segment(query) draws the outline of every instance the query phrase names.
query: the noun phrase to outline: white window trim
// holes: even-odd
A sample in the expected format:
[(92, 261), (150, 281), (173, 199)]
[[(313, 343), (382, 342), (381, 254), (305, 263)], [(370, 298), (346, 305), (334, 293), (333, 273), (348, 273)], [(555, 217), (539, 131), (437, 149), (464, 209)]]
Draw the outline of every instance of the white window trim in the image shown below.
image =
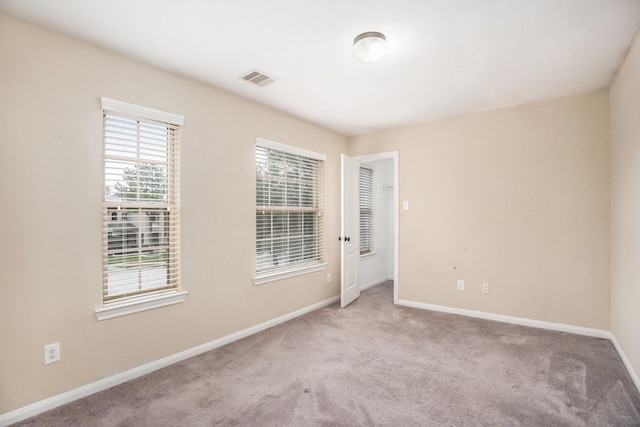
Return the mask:
[[(129, 298), (123, 301), (116, 301), (104, 304), (101, 307), (94, 309), (97, 320), (100, 321), (166, 306), (184, 302), (189, 292), (182, 290), (166, 290), (162, 293), (139, 296), (139, 298)], [(179, 115), (124, 102), (105, 97), (100, 97), (102, 111), (106, 110), (128, 114), (175, 125), (182, 126), (186, 117)]]
[(363, 254), (360, 255), (360, 259), (363, 260), (370, 258), (371, 258), (377, 255), (378, 254), (374, 251), (373, 251), (371, 252), (370, 252)]
[(326, 161), (326, 154), (319, 153), (309, 150), (280, 143), (268, 140), (263, 138), (257, 137), (256, 140), (256, 145), (260, 147), (286, 152), (290, 154), (297, 155), (321, 161)]
[(317, 262), (310, 264), (306, 264), (273, 272), (259, 274), (254, 277), (253, 281), (256, 286), (271, 282), (293, 277), (326, 269), (327, 263), (323, 262)]
[(139, 312), (184, 302), (188, 293), (187, 291), (171, 291), (158, 295), (142, 296), (137, 299), (130, 299), (125, 302), (118, 302), (110, 303), (100, 308), (95, 309), (96, 316), (99, 321), (127, 315)]
[(105, 97), (101, 97), (102, 110), (108, 110), (137, 116), (149, 119), (180, 126), (184, 124), (185, 117), (183, 116), (154, 109), (124, 102)]

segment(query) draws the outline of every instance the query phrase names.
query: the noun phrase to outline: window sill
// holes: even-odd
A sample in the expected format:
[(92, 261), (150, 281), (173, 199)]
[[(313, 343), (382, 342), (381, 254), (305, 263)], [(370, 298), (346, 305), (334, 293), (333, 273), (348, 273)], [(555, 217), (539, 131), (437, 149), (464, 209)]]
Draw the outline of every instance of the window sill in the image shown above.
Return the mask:
[(100, 308), (95, 309), (96, 316), (99, 321), (122, 316), (166, 306), (184, 302), (188, 293), (187, 291), (171, 291), (173, 292), (156, 295), (142, 297), (135, 299), (131, 299), (121, 302), (109, 304)]
[(314, 263), (287, 269), (280, 270), (275, 272), (271, 272), (259, 274), (253, 279), (254, 285), (259, 285), (283, 279), (318, 271), (324, 270), (328, 264), (324, 263)]
[(360, 259), (363, 260), (376, 256), (376, 252), (374, 251), (372, 252), (371, 252), (360, 255)]

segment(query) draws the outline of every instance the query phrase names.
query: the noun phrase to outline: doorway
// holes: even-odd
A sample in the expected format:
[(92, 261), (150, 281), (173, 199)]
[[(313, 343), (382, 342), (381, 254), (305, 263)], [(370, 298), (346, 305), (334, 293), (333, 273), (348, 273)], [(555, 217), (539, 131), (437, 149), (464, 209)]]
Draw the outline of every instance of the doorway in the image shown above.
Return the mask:
[(399, 287), (398, 274), (399, 248), (399, 217), (398, 152), (387, 152), (353, 157), (359, 162), (361, 167), (369, 168), (372, 172), (372, 178), (371, 193), (373, 201), (373, 208), (372, 247), (370, 252), (361, 255), (357, 271), (358, 283), (361, 291), (389, 280), (393, 280), (393, 302), (397, 304)]

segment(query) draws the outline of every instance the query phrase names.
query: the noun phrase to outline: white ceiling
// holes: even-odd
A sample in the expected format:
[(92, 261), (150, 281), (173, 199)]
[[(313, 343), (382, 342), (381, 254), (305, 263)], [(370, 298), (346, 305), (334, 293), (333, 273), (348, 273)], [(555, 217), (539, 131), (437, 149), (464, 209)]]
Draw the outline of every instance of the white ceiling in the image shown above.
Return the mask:
[[(185, 76), (204, 81), (348, 135), (353, 135), (399, 125), (590, 91), (608, 86), (640, 25), (640, 0), (209, 0), (0, 0), (1, 10)], [(388, 39), (388, 54), (377, 63), (360, 63), (351, 56), (353, 37), (365, 31), (381, 31)], [(273, 84), (260, 88), (239, 78), (254, 67), (279, 79)]]

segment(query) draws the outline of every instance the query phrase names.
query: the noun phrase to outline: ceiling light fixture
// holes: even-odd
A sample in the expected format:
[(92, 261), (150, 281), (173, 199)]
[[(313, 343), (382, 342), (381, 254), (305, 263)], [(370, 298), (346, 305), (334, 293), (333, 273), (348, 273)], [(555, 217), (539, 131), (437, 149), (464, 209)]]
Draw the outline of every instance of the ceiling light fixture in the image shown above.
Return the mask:
[(374, 62), (382, 58), (385, 54), (387, 45), (385, 35), (379, 32), (366, 32), (355, 37), (353, 47), (354, 57), (358, 60), (364, 62)]

